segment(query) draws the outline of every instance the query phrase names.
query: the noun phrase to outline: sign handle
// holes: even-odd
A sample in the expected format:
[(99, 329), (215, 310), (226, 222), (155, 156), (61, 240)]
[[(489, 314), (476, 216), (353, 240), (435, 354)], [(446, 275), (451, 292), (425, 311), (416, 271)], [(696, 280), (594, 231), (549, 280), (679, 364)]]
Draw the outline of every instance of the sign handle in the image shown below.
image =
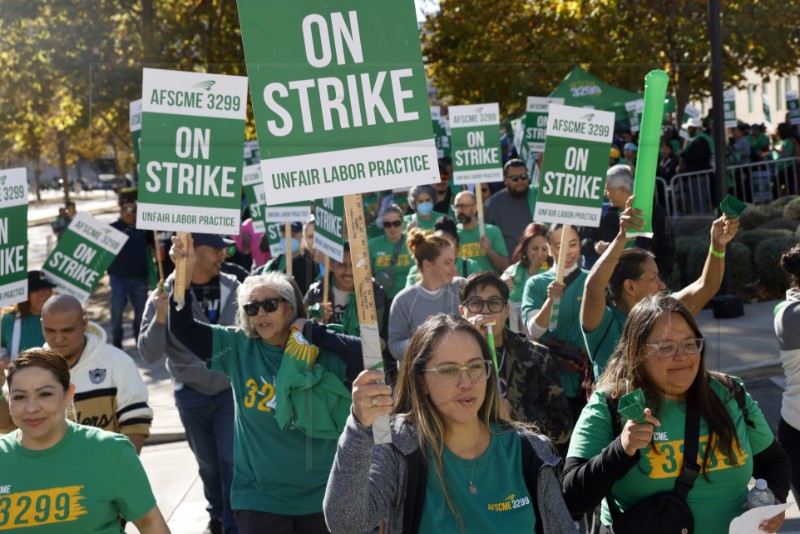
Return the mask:
[(285, 222), (284, 237), (284, 247), (285, 267), (286, 273), (289, 277), (293, 277), (293, 252), (291, 248), (291, 222)]
[(479, 229), (479, 234), (482, 239), (485, 235), (484, 211), (483, 204), (483, 198), (481, 184), (476, 184), (475, 191), (475, 195), (477, 207), (477, 214)]
[[(562, 228), (562, 237), (557, 264), (556, 281), (559, 282), (563, 282), (564, 274), (564, 267), (566, 260), (567, 253), (566, 252), (567, 249), (565, 237), (571, 230), (571, 225), (565, 224)], [(548, 325), (548, 330), (552, 332), (557, 328), (561, 298), (554, 299), (551, 308), (551, 312)]]
[[(344, 204), (347, 223), (353, 269), (354, 281), (360, 328), (362, 348), (365, 369), (370, 369), (382, 363), (381, 348), (377, 318), (377, 312), (372, 282), (372, 271), (370, 266), (366, 227), (366, 218), (361, 194), (353, 194), (344, 196)], [(390, 421), (388, 415), (383, 415), (375, 420), (372, 427), (374, 443), (379, 444), (391, 443)]]
[[(190, 273), (187, 272), (187, 256), (175, 259), (175, 276), (173, 292), (173, 298), (176, 304), (177, 310), (182, 310), (185, 304), (185, 291), (187, 287), (187, 281), (190, 280)], [(180, 241), (183, 249), (188, 254), (193, 254), (195, 251), (189, 251), (189, 234), (186, 232), (177, 232), (176, 235)]]
[(159, 277), (159, 282), (163, 284), (164, 278), (164, 274), (163, 265), (161, 257), (161, 252), (157, 230), (153, 230), (155, 243), (155, 247), (154, 249), (157, 265)]
[(324, 276), (323, 277), (323, 293), (322, 302), (327, 303), (329, 298), (329, 294), (330, 278), (329, 274), (330, 270), (330, 257), (326, 254), (324, 254), (323, 265)]

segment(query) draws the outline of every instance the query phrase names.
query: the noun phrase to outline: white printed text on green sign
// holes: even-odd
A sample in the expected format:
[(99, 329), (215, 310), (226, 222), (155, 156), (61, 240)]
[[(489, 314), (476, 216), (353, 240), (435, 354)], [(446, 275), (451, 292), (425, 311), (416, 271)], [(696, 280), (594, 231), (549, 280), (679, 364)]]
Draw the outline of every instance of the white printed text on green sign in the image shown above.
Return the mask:
[(501, 181), (503, 177), (499, 124), (499, 105), (495, 103), (455, 106), (449, 107), (453, 161), (453, 176), (455, 184), (479, 183)]
[(564, 99), (559, 97), (534, 97), (528, 96), (526, 106), (526, 113), (524, 127), (524, 140), (528, 145), (529, 152), (535, 153), (539, 153), (543, 152), (545, 143), (547, 124), (548, 108), (549, 104), (563, 104)]
[(264, 233), (266, 220), (264, 210), (266, 206), (263, 183), (259, 164), (253, 164), (243, 167), (243, 186), (248, 205), (254, 231), (257, 233)]
[(344, 201), (342, 197), (334, 197), (318, 200), (315, 204), (314, 249), (320, 251), (339, 262), (343, 262), (345, 218)]
[(0, 170), (0, 306), (8, 306), (27, 300), (27, 233), (28, 191), (25, 167), (12, 169)]
[(141, 136), (142, 106), (142, 99), (130, 102), (129, 109), (129, 124), (134, 154), (135, 162), (138, 166), (140, 159)]

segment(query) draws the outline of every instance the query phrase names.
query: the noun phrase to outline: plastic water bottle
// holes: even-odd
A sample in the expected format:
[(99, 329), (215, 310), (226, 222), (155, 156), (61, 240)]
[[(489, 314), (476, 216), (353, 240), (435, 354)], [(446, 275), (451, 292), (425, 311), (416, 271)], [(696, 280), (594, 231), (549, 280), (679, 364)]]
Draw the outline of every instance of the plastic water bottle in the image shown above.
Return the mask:
[(767, 482), (763, 479), (757, 479), (754, 488), (749, 491), (747, 498), (747, 504), (749, 508), (753, 508), (775, 504), (775, 500), (774, 495), (767, 485)]

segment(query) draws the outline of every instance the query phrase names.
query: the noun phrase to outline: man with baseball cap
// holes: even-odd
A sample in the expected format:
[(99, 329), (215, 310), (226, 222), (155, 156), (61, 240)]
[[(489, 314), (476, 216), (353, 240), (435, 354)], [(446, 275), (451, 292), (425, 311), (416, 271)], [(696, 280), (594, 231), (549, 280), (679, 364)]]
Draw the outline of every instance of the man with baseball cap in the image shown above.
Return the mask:
[[(167, 329), (168, 299), (175, 274), (168, 276), (162, 291), (154, 291), (149, 297), (144, 313), (138, 345), (139, 352), (146, 361), (154, 363), (166, 354), (168, 368), (173, 378), (176, 406), (185, 429), (188, 443), (197, 460), (210, 516), (207, 532), (212, 534), (224, 532), (236, 532), (230, 504), (230, 491), (233, 473), (233, 431), (234, 407), (230, 379), (224, 374), (206, 369), (204, 362), (177, 340)], [(196, 258), (188, 291), (193, 292), (192, 309), (194, 318), (205, 323), (232, 326), (235, 322), (237, 307), (236, 295), (239, 284), (235, 276), (220, 271), (226, 251), (233, 242), (218, 235), (192, 233), (193, 243)]]

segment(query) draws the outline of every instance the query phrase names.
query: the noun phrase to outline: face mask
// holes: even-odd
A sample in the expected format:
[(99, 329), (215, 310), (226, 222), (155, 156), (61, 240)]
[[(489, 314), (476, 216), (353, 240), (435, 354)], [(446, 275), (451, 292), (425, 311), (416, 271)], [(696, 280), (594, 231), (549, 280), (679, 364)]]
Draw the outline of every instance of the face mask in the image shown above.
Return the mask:
[(433, 211), (433, 202), (424, 202), (416, 205), (416, 211), (421, 215), (426, 216), (430, 215)]
[[(299, 249), (300, 245), (299, 241), (295, 238), (291, 238), (291, 243), (292, 247), (291, 248), (292, 254), (296, 253)], [(284, 237), (283, 243), (284, 251), (288, 250), (286, 240)]]

